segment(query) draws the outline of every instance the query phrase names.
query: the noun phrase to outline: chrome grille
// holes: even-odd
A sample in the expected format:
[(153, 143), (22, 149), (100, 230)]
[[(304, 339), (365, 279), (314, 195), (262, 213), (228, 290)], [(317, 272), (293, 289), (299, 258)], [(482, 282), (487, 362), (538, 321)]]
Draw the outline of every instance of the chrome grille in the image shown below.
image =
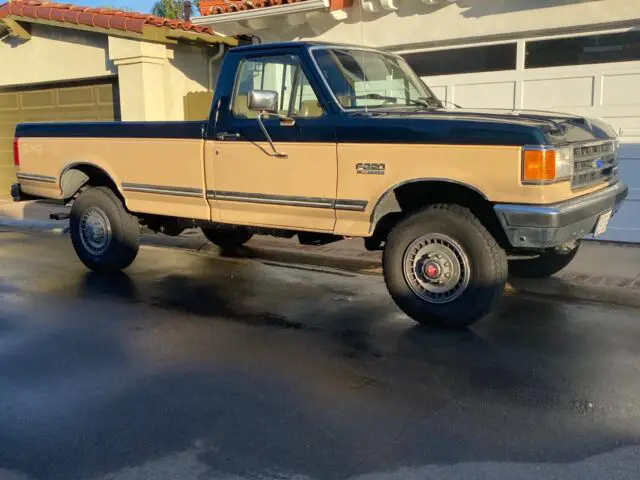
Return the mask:
[(613, 176), (617, 174), (618, 162), (616, 145), (614, 141), (601, 142), (584, 144), (574, 147), (573, 151), (574, 161), (574, 172), (572, 180), (572, 189), (582, 188), (611, 180)]

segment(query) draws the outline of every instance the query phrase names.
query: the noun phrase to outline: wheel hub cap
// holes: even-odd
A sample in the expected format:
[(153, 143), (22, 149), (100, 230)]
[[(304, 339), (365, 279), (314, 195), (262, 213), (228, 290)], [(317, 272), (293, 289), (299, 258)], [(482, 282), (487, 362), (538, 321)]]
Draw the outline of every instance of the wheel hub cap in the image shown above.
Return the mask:
[(111, 243), (112, 236), (111, 225), (105, 213), (100, 209), (96, 207), (92, 207), (83, 214), (80, 220), (80, 238), (85, 249), (92, 254), (98, 256), (105, 252)]
[(431, 261), (427, 263), (426, 262), (423, 269), (426, 276), (427, 277), (434, 280), (439, 278), (441, 275), (441, 268), (439, 264)]
[(416, 239), (406, 250), (404, 258), (404, 273), (407, 283), (416, 295), (427, 302), (440, 304), (451, 302), (460, 296), (468, 286), (471, 274), (470, 263), (467, 255), (459, 243), (446, 235), (438, 234), (427, 234)]

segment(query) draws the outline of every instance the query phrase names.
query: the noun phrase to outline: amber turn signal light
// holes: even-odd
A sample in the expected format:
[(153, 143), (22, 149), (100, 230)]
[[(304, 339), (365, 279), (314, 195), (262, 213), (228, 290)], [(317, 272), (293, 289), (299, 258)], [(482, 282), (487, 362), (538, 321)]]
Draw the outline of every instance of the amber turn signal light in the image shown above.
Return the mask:
[(523, 150), (523, 182), (528, 183), (542, 183), (556, 180), (556, 152), (551, 149), (548, 150), (540, 149)]

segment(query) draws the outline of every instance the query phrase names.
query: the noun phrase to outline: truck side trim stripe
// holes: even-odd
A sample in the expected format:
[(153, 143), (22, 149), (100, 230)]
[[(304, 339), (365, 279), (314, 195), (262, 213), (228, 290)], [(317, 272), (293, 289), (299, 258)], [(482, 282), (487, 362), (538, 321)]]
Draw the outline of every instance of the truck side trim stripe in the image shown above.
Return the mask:
[(34, 174), (18, 172), (16, 174), (17, 179), (20, 180), (37, 181), (47, 183), (56, 183), (56, 178), (51, 176), (47, 176), (38, 174)]
[(179, 187), (159, 185), (153, 185), (133, 183), (123, 183), (122, 187), (124, 191), (165, 195), (188, 197), (203, 197), (203, 190), (198, 188)]
[(330, 198), (314, 197), (290, 196), (274, 195), (255, 193), (207, 190), (207, 198), (223, 201), (227, 201), (268, 204), (287, 206), (344, 210), (355, 211), (365, 211), (368, 202), (359, 200), (344, 200), (340, 199), (336, 200)]

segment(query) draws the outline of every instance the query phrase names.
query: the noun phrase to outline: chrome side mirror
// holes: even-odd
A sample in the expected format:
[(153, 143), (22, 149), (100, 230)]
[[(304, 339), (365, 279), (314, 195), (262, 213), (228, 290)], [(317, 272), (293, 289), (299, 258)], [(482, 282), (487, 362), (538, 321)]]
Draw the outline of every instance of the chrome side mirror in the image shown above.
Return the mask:
[(250, 90), (248, 98), (248, 108), (253, 111), (273, 113), (278, 113), (278, 93), (274, 91), (264, 90)]
[(276, 149), (270, 136), (263, 123), (263, 117), (271, 115), (278, 115), (278, 108), (279, 102), (278, 93), (274, 91), (264, 90), (250, 90), (248, 97), (248, 107), (251, 111), (255, 111), (259, 112), (257, 119), (260, 127), (270, 145), (273, 152), (269, 155), (281, 158), (286, 158), (288, 154), (280, 152)]

